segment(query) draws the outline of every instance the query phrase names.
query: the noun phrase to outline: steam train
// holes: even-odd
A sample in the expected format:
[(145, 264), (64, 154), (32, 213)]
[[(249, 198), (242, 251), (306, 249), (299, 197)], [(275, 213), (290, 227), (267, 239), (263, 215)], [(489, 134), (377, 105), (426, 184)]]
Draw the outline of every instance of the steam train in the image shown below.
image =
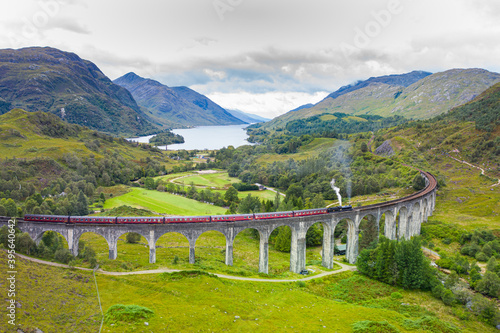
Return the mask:
[(72, 216), (50, 215), (41, 215), (27, 214), (23, 217), (25, 221), (55, 223), (61, 223), (74, 224), (78, 223), (103, 224), (159, 224), (182, 223), (195, 223), (218, 222), (230, 222), (254, 220), (260, 220), (318, 215), (352, 210), (352, 205), (340, 206), (327, 208), (311, 209), (294, 211), (274, 212), (246, 214), (223, 215), (209, 216), (185, 216), (163, 217), (115, 217), (93, 216)]

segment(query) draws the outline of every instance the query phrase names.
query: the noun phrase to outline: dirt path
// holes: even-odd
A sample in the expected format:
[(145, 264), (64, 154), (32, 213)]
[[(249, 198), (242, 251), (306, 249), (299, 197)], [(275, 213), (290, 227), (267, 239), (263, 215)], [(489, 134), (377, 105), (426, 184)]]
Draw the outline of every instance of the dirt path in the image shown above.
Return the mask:
[[(275, 193), (278, 193), (278, 190), (277, 192), (274, 188), (268, 187), (266, 185), (265, 189), (268, 190), (269, 190)], [(279, 194), (284, 197), (285, 197), (287, 196), (283, 193), (279, 192)]]
[[(454, 157), (450, 155), (447, 155), (451, 158), (460, 163), (465, 164), (469, 166), (480, 170), (482, 175), (486, 175), (484, 169), (478, 166), (476, 166), (464, 160), (461, 160)], [(498, 182), (490, 186), (491, 187), (492, 187), (500, 185), (500, 179), (498, 179)], [(490, 178), (494, 178), (496, 177), (492, 177)]]
[[(226, 275), (217, 273), (210, 273), (220, 278), (243, 281), (258, 282), (273, 282), (271, 283), (280, 282), (278, 283), (287, 282), (306, 281), (346, 271), (352, 271), (356, 270), (356, 267), (347, 265), (336, 261), (333, 262), (341, 267), (341, 269), (329, 272), (325, 272), (312, 276), (301, 279), (292, 279), (288, 280), (282, 279), (270, 279), (250, 278)], [(97, 272), (106, 275), (115, 276), (136, 275), (153, 274), (168, 273), (179, 272), (182, 270), (170, 269), (160, 269), (129, 272), (111, 272), (98, 269)], [(51, 262), (19, 254), (15, 254), (19, 257), (34, 262), (51, 266), (65, 268), (70, 268), (68, 265)], [(93, 271), (90, 268), (74, 267), (76, 269), (86, 271)]]

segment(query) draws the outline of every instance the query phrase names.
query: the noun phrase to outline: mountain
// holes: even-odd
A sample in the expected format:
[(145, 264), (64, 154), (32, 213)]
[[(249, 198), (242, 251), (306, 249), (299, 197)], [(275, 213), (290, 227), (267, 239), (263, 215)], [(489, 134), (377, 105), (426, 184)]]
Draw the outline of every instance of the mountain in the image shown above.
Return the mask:
[(169, 87), (157, 81), (143, 78), (133, 73), (129, 73), (113, 81), (117, 84), (123, 87), (129, 91), (141, 107), (153, 118), (157, 121), (168, 127), (198, 126), (225, 125), (244, 124), (245, 122), (235, 117), (205, 96), (200, 94), (189, 88), (185, 87)]
[[(375, 138), (371, 147), (375, 151), (382, 154), (387, 153), (392, 154), (397, 153), (404, 148), (408, 148), (399, 155), (405, 159), (405, 163), (411, 164), (427, 170), (432, 170), (431, 165), (441, 160), (441, 166), (435, 169), (436, 172), (448, 171), (450, 167), (451, 157), (481, 166), (489, 176), (500, 177), (500, 83), (497, 83), (466, 104), (454, 108), (447, 113), (425, 120), (411, 122), (375, 133)], [(482, 177), (478, 178), (490, 186), (499, 180)], [(463, 178), (455, 184), (463, 182), (463, 184), (476, 181), (475, 177)], [(457, 170), (455, 176), (463, 177), (462, 170)], [(470, 168), (477, 176), (481, 173), (476, 169)], [(409, 154), (408, 149), (414, 151)], [(423, 157), (417, 156), (424, 153)]]
[[(471, 121), (475, 123), (476, 129), (491, 132), (495, 132), (500, 126), (500, 83), (497, 83), (475, 98), (470, 102), (453, 109), (443, 118), (451, 118), (463, 121)], [(494, 145), (498, 151), (497, 155), (500, 155), (500, 145), (499, 147), (500, 140), (498, 140)]]
[(237, 110), (225, 110), (227, 111), (235, 117), (247, 123), (260, 123), (269, 121), (271, 119), (266, 118), (253, 114), (247, 113)]
[(303, 109), (310, 108), (314, 106), (314, 104), (310, 103), (303, 105), (296, 108), (292, 110), (289, 111), (291, 112), (298, 111)]
[(148, 117), (142, 112), (130, 93), (125, 89), (115, 84), (101, 72), (97, 66), (89, 61), (81, 59), (78, 55), (51, 48), (31, 47), (17, 50), (9, 49), (0, 50), (0, 112), (4, 113), (13, 108), (20, 108), (30, 111), (46, 111), (57, 115), (68, 122), (84, 125), (90, 128), (114, 134), (136, 135), (149, 133), (158, 130), (150, 122)]
[(377, 77), (372, 77), (364, 81), (358, 81), (353, 84), (342, 87), (336, 91), (328, 95), (325, 99), (330, 98), (334, 99), (340, 96), (356, 90), (364, 88), (372, 84), (380, 83), (392, 86), (398, 86), (407, 87), (412, 84), (432, 74), (433, 73), (422, 71), (412, 71), (412, 72), (404, 74), (389, 75)]
[(262, 126), (267, 129), (281, 127), (289, 121), (327, 113), (339, 112), (356, 115), (366, 114), (386, 116), (399, 115), (409, 118), (420, 119), (426, 119), (446, 112), (454, 107), (468, 102), (492, 85), (500, 81), (500, 74), (487, 71), (483, 69), (454, 69), (433, 74), (427, 72), (417, 71), (400, 75), (391, 75), (372, 78), (343, 87), (328, 96), (322, 101), (311, 107), (289, 112)]

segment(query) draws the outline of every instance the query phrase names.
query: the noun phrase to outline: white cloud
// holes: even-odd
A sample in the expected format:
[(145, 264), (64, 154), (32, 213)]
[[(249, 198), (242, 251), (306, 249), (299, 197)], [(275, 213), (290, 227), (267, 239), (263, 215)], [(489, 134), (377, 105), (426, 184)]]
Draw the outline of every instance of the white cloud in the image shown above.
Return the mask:
[(223, 93), (213, 93), (206, 96), (226, 109), (234, 109), (250, 113), (269, 118), (273, 118), (289, 111), (305, 104), (318, 102), (325, 98), (330, 93), (321, 91), (315, 93), (293, 92), (270, 92), (261, 94), (245, 92)]

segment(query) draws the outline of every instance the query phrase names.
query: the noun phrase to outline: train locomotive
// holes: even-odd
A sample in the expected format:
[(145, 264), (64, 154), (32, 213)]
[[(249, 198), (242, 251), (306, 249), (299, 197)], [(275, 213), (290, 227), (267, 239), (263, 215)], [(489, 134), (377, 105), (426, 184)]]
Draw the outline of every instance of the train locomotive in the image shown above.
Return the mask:
[(341, 206), (325, 208), (291, 211), (245, 214), (222, 215), (210, 216), (184, 216), (162, 217), (115, 217), (93, 216), (75, 216), (45, 215), (27, 214), (23, 217), (25, 221), (34, 222), (59, 223), (76, 224), (159, 224), (182, 223), (195, 223), (218, 222), (232, 222), (254, 220), (261, 220), (319, 215), (352, 210), (352, 205)]

